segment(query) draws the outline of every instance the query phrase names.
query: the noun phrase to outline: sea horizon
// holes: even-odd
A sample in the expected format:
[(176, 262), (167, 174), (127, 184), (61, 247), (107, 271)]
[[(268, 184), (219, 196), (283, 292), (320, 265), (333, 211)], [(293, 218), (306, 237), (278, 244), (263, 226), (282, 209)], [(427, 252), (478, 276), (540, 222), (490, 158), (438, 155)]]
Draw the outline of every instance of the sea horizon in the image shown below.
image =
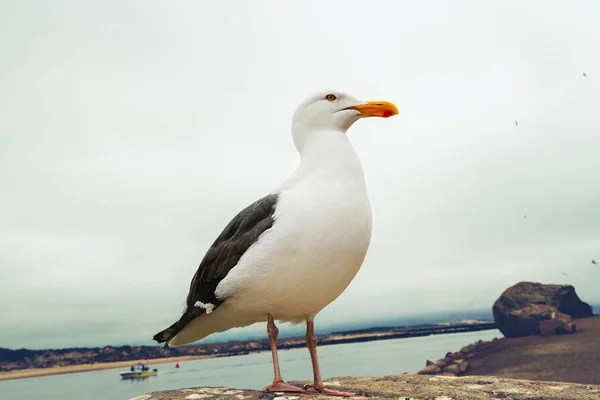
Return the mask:
[[(316, 334), (320, 336), (338, 333), (347, 333), (367, 329), (385, 329), (454, 323), (470, 320), (493, 321), (493, 316), (491, 308), (485, 309), (444, 311), (421, 313), (416, 315), (381, 318), (364, 322), (359, 320), (333, 324), (322, 327), (316, 329)], [(238, 328), (225, 332), (212, 335), (203, 340), (189, 345), (218, 344), (242, 341), (262, 340), (267, 338), (266, 328), (260, 322), (245, 328)], [(151, 340), (136, 340), (138, 341), (105, 343), (92, 342), (86, 345), (78, 345), (62, 347), (38, 346), (0, 347), (2, 349), (17, 351), (22, 350), (43, 351), (52, 350), (85, 349), (101, 348), (109, 346), (113, 347), (132, 346), (163, 346)], [(279, 338), (283, 339), (303, 336), (305, 329), (303, 325), (293, 326), (286, 324), (281, 324)]]

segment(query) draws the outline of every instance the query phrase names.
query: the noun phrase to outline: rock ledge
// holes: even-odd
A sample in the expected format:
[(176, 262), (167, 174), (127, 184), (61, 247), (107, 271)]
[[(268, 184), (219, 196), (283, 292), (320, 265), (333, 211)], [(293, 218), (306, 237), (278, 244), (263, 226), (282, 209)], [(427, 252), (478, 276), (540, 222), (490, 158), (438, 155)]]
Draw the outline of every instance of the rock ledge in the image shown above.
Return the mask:
[[(404, 374), (396, 376), (374, 377), (343, 377), (330, 379), (325, 383), (328, 387), (360, 393), (370, 399), (429, 400), (469, 400), (492, 399), (534, 400), (587, 400), (600, 399), (600, 385), (592, 385), (556, 382), (517, 380), (483, 376), (465, 376), (461, 377), (443, 376), (432, 376)], [(214, 400), (218, 399), (247, 400), (293, 400), (334, 398), (329, 396), (306, 394), (294, 395), (296, 394), (265, 393), (254, 390), (242, 390), (219, 387), (205, 387), (155, 392), (136, 397), (130, 400), (188, 400), (199, 399)], [(301, 382), (292, 382), (298, 385), (305, 384)]]

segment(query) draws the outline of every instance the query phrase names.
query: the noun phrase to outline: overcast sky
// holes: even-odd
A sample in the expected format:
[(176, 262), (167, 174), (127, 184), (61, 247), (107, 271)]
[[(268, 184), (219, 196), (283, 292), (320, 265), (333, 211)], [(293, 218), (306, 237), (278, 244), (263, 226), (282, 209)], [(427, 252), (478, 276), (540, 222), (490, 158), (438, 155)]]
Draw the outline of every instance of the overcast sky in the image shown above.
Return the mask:
[(316, 326), (437, 311), (489, 308), (505, 288), (522, 280), (573, 284), (584, 301), (600, 303), (600, 266), (590, 263), (595, 258), (600, 264), (600, 3), (596, 1), (475, 1), (317, 1), (47, 1), (3, 0), (0, 9), (0, 346), (37, 348), (143, 342), (179, 318), (191, 279), (208, 246), (239, 210), (276, 187), (294, 170), (299, 160), (291, 140), (290, 118), (298, 103), (317, 90), (338, 89), (363, 99), (392, 100), (400, 110), (398, 118), (360, 120), (348, 133), (364, 165), (373, 211), (372, 244), (362, 269), (345, 293), (318, 316)]

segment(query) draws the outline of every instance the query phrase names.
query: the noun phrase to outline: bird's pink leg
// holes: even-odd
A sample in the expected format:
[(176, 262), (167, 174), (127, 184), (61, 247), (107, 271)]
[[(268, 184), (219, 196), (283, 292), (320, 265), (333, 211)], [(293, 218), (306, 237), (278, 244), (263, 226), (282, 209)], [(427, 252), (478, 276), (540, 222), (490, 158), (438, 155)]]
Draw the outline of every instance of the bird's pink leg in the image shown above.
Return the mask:
[(306, 339), (307, 345), (311, 358), (313, 368), (314, 382), (308, 390), (310, 392), (318, 392), (325, 395), (334, 396), (349, 397), (360, 396), (355, 393), (332, 390), (325, 388), (321, 376), (316, 347), (317, 345), (317, 338), (314, 332), (314, 320), (308, 320), (307, 322)]
[(273, 361), (274, 369), (274, 379), (273, 383), (263, 388), (263, 391), (268, 392), (287, 392), (302, 393), (306, 392), (305, 390), (285, 382), (281, 376), (277, 351), (277, 339), (279, 331), (274, 322), (273, 316), (269, 314), (268, 317), (267, 329), (269, 338)]

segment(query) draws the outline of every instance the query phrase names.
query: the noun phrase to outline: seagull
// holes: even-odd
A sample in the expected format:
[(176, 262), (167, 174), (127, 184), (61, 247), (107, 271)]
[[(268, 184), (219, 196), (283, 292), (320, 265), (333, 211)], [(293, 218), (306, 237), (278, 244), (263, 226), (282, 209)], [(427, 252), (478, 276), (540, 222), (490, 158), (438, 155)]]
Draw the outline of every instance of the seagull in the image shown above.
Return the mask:
[(562, 275), (567, 276), (568, 276), (568, 274), (564, 272), (561, 272)]
[[(368, 250), (372, 229), (372, 215), (361, 163), (346, 133), (355, 122), (366, 117), (389, 117), (399, 114), (396, 105), (386, 101), (361, 101), (348, 94), (339, 92), (322, 92), (308, 98), (299, 105), (292, 118), (292, 138), (300, 157), (300, 164), (296, 171), (271, 192), (240, 211), (226, 226), (207, 251), (192, 279), (184, 312), (176, 322), (153, 337), (158, 343), (165, 343), (165, 347), (182, 345), (201, 340), (214, 333), (266, 321), (274, 369), (274, 381), (262, 390), (268, 392), (315, 392), (336, 396), (352, 396), (356, 394), (324, 388), (317, 355), (314, 321), (316, 315), (343, 292), (359, 271)], [(306, 341), (312, 363), (314, 380), (310, 387), (300, 388), (285, 382), (280, 373), (277, 349), (278, 329), (275, 322), (306, 323)]]
[(587, 75), (584, 71), (583, 76), (586, 77), (587, 77)]
[(597, 264), (595, 260), (592, 260), (592, 264)]
[(518, 126), (518, 121), (515, 121), (515, 126)]

